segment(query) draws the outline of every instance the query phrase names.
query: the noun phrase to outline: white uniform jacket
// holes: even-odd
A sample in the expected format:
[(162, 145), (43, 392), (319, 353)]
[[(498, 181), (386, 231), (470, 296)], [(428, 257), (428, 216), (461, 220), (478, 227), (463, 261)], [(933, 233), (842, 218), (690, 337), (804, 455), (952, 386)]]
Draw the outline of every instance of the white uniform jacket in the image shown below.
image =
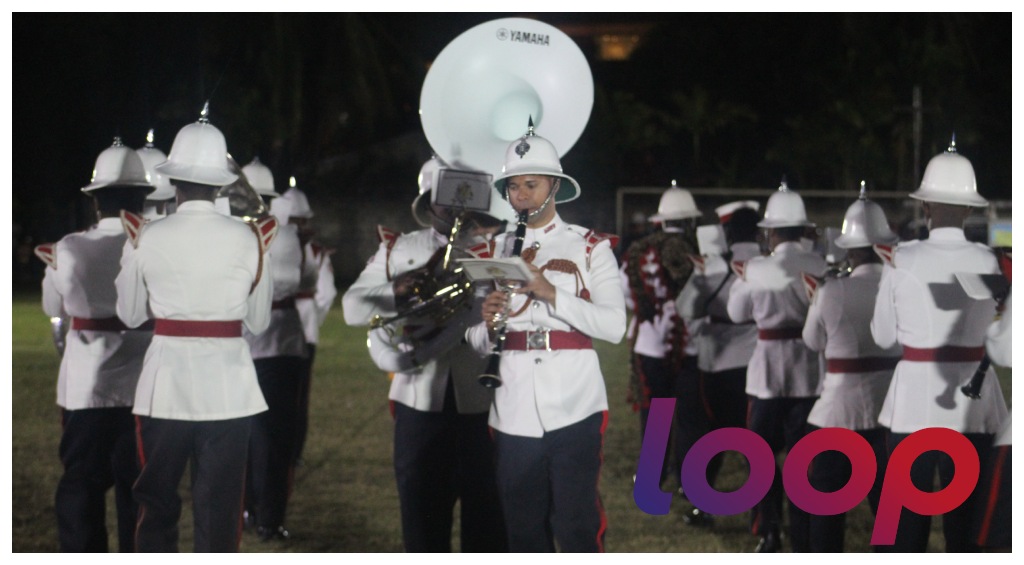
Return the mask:
[[(264, 272), (255, 288), (250, 292), (257, 273), (260, 252), (257, 236), (246, 224), (216, 212), (212, 203), (204, 201), (188, 201), (179, 206), (177, 213), (144, 226), (136, 248), (126, 246), (116, 284), (118, 293), (117, 310), (119, 317), (130, 327), (137, 326), (149, 318), (196, 321), (222, 321), (241, 320), (245, 329), (257, 335), (269, 326), (273, 286), (270, 273)], [(135, 398), (134, 413), (149, 417), (182, 420), (219, 420), (245, 417), (268, 409), (258, 384), (250, 350), (244, 338), (202, 337), (180, 337), (155, 335), (147, 352)]]
[(304, 248), (304, 274), (311, 267), (315, 269), (315, 280), (311, 281), (304, 275), (296, 301), (296, 305), (302, 324), (306, 342), (312, 344), (318, 343), (320, 328), (327, 316), (337, 296), (337, 292), (332, 264), (326, 249), (317, 244), (309, 243)]
[[(932, 349), (945, 346), (984, 347), (987, 330), (994, 317), (995, 300), (974, 300), (967, 296), (954, 276), (956, 272), (995, 274), (1000, 272), (994, 253), (987, 246), (967, 241), (960, 228), (939, 228), (931, 231), (927, 240), (902, 243), (893, 251), (892, 264), (884, 268), (871, 324), (874, 341), (884, 348), (901, 343), (906, 358), (907, 348)], [(962, 433), (996, 433), (1006, 417), (1007, 409), (998, 380), (990, 367), (978, 400), (971, 400), (958, 389), (969, 380), (979, 364), (978, 360), (962, 362), (903, 361), (898, 364), (878, 421), (897, 433), (911, 433), (927, 427), (946, 427)]]
[[(535, 300), (520, 314), (509, 319), (507, 332), (546, 330), (578, 331), (592, 338), (618, 344), (626, 330), (626, 316), (623, 290), (619, 279), (618, 266), (609, 241), (605, 240), (593, 246), (588, 257), (588, 229), (565, 223), (558, 215), (548, 225), (538, 229), (527, 229), (523, 249), (539, 244), (533, 263), (542, 268), (553, 260), (566, 260), (577, 266), (579, 277), (552, 269), (542, 273), (556, 288), (555, 306)], [(504, 385), (495, 390), (495, 398), (489, 421), (491, 426), (507, 434), (541, 438), (545, 432), (571, 425), (608, 408), (606, 389), (596, 352), (592, 349), (565, 349), (559, 350), (503, 351), (499, 372)], [(488, 353), (492, 347), (485, 324), (481, 322), (467, 331), (469, 342), (482, 354)], [(528, 299), (525, 295), (513, 295), (510, 312), (517, 312)], [(505, 234), (506, 247), (510, 249), (514, 234)], [(584, 286), (589, 293), (589, 300), (580, 297)]]
[[(491, 392), (476, 381), (484, 368), (484, 358), (464, 343), (462, 336), (469, 322), (462, 318), (451, 321), (454, 328), (442, 335), (452, 338), (447, 341), (448, 347), (439, 347), (444, 341), (433, 341), (415, 353), (408, 343), (391, 342), (383, 329), (370, 331), (370, 354), (380, 369), (395, 373), (391, 382), (389, 399), (420, 411), (441, 412), (450, 373), (453, 382), (457, 411), (463, 414), (478, 414), (488, 411), (491, 401)], [(425, 266), (436, 251), (447, 245), (447, 236), (430, 228), (400, 235), (396, 239), (383, 241), (358, 278), (342, 297), (344, 319), (350, 326), (367, 326), (374, 315), (389, 317), (397, 314), (391, 280), (396, 276)], [(471, 320), (479, 320), (479, 307), (475, 307)]]
[(265, 273), (273, 278), (273, 303), (269, 328), (257, 335), (250, 332), (244, 333), (254, 359), (284, 356), (307, 357), (307, 353), (304, 329), (296, 305), (296, 297), (303, 279), (316, 279), (315, 265), (311, 265), (304, 270), (303, 251), (299, 238), (297, 227), (293, 224), (280, 225), (276, 236), (266, 254), (263, 265), (268, 269)]
[[(737, 278), (721, 255), (711, 255), (704, 258), (704, 267), (696, 269), (675, 301), (680, 316), (689, 323), (696, 320), (704, 319), (701, 330), (695, 337), (698, 353), (698, 367), (706, 372), (718, 372), (748, 366), (758, 338), (756, 327), (752, 322), (736, 324), (728, 316), (727, 305), (731, 289)], [(761, 254), (757, 243), (741, 242), (730, 246), (733, 261), (746, 261)]]
[(867, 369), (884, 358), (894, 366), (902, 351), (898, 343), (884, 349), (875, 344), (869, 329), (883, 266), (877, 263), (859, 265), (848, 277), (830, 279), (817, 290), (811, 304), (803, 331), (803, 339), (812, 350), (823, 351), (832, 368), (826, 371), (820, 396), (809, 415), (808, 422), (819, 427), (840, 427), (855, 430), (878, 428), (878, 416), (893, 374), (893, 367), (874, 370), (853, 370), (859, 362)]
[[(117, 292), (113, 283), (120, 269), (119, 262), (126, 237), (119, 218), (104, 218), (87, 231), (68, 235), (55, 245), (55, 262), (46, 268), (43, 284), (43, 310), (50, 317), (70, 316), (87, 319), (116, 318)], [(152, 337), (152, 331), (99, 331), (70, 329), (67, 334), (65, 351), (61, 362), (57, 385), (57, 404), (68, 410), (132, 406), (145, 352)]]
[[(805, 250), (799, 242), (785, 242), (776, 246), (771, 256), (755, 257), (746, 262), (744, 276), (733, 284), (726, 307), (733, 322), (740, 323), (753, 320), (758, 327), (759, 337), (748, 366), (746, 386), (746, 393), (761, 399), (783, 397), (797, 398), (818, 396), (820, 389), (820, 369), (818, 355), (809, 349), (800, 337), (805, 321), (809, 302), (802, 278), (804, 272), (821, 277), (828, 267), (821, 256)], [(795, 332), (795, 339), (762, 339), (765, 330), (772, 331)]]

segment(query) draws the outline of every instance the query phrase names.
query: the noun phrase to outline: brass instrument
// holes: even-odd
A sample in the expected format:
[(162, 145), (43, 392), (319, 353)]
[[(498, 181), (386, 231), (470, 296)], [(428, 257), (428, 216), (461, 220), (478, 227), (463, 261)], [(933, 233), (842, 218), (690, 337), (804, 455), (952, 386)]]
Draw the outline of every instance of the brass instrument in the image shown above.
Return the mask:
[(454, 262), (454, 252), (459, 250), (456, 245), (465, 223), (464, 214), (454, 218), (447, 245), (439, 250), (425, 267), (426, 275), (421, 283), (413, 288), (412, 297), (404, 308), (398, 313), (389, 317), (375, 315), (370, 321), (370, 328), (385, 328), (390, 335), (395, 336), (397, 323), (406, 320), (430, 320), (431, 330), (442, 325), (456, 314), (471, 307), (471, 298), (473, 294), (473, 284), (463, 272), (463, 268)]
[[(501, 386), (500, 369), (501, 354), (503, 350), (507, 329), (507, 325), (511, 302), (512, 287), (503, 284), (502, 290), (505, 292), (507, 301), (503, 310), (496, 318), (496, 338), (488, 357), (486, 369), (478, 378), (479, 383), (488, 388), (496, 388)], [(513, 258), (521, 256), (529, 214), (529, 210), (525, 209), (518, 212), (517, 224), (512, 253)]]

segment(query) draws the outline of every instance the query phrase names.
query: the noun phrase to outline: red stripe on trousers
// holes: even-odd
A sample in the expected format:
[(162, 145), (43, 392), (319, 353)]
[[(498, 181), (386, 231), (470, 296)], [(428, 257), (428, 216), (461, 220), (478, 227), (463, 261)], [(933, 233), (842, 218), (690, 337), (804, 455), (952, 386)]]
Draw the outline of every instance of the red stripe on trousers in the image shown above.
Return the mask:
[(992, 485), (986, 505), (983, 521), (980, 530), (977, 541), (978, 545), (983, 547), (987, 541), (990, 533), (992, 517), (993, 517), (996, 504), (999, 498), (1000, 490), (1002, 466), (1008, 451), (1008, 446), (1000, 446), (996, 448), (998, 453), (991, 482)]
[(598, 494), (595, 502), (600, 518), (600, 525), (596, 540), (596, 544), (600, 553), (605, 553), (605, 549), (603, 543), (603, 537), (607, 529), (607, 517), (602, 504), (599, 493), (600, 483), (600, 472), (603, 467), (603, 454), (605, 433), (609, 422), (609, 413), (606, 409), (603, 413), (603, 421), (600, 429), (601, 441), (601, 449), (599, 453), (599, 465), (597, 479), (597, 484), (595, 490)]

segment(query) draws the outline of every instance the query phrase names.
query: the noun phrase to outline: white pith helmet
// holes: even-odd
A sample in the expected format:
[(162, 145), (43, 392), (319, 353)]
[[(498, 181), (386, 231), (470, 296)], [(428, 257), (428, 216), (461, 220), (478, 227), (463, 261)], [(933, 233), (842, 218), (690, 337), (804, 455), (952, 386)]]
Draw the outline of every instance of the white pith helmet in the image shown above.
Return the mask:
[(147, 178), (146, 171), (141, 159), (135, 151), (123, 145), (120, 137), (115, 137), (112, 145), (101, 152), (96, 161), (90, 183), (81, 189), (84, 192), (90, 192), (107, 186), (136, 186), (151, 191), (153, 186)]
[(503, 167), (500, 175), (495, 178), (494, 185), (506, 200), (507, 196), (505, 189), (506, 180), (511, 177), (523, 175), (541, 175), (558, 177), (567, 180), (571, 186), (572, 190), (563, 183), (554, 199), (554, 203), (563, 203), (576, 199), (580, 194), (580, 187), (576, 180), (563, 173), (558, 153), (552, 143), (534, 133), (534, 128), (531, 117), (527, 133), (519, 139), (512, 142), (507, 148)]
[(228, 155), (224, 135), (208, 121), (208, 102), (203, 109), (199, 120), (182, 128), (177, 134), (171, 148), (167, 161), (155, 167), (155, 170), (170, 179), (176, 179), (210, 186), (221, 187), (233, 183), (239, 177), (228, 167)]
[(671, 187), (664, 192), (661, 197), (659, 203), (658, 212), (650, 217), (650, 221), (655, 222), (661, 222), (669, 220), (678, 220), (690, 218), (698, 218), (702, 216), (701, 212), (697, 207), (691, 193), (687, 190), (678, 187), (673, 179)]
[(866, 183), (861, 181), (860, 195), (859, 199), (849, 206), (844, 217), (841, 233), (835, 240), (835, 246), (846, 249), (871, 246), (877, 244), (887, 244), (895, 242), (899, 237), (890, 228), (884, 211), (880, 205), (866, 198)]
[(932, 158), (926, 167), (919, 190), (909, 194), (911, 198), (929, 202), (976, 207), (987, 207), (989, 202), (978, 194), (974, 170), (969, 160), (956, 152), (955, 135), (948, 149)]
[(432, 224), (429, 219), (425, 220), (421, 216), (421, 207), (429, 204), (431, 193), (438, 181), (440, 171), (448, 167), (437, 155), (432, 155), (421, 167), (418, 177), (418, 194), (412, 203), (411, 208), (414, 218), (419, 225), (423, 227), (430, 227)]
[(722, 255), (728, 251), (728, 246), (725, 233), (721, 224), (711, 224), (697, 227), (696, 234), (699, 250), (701, 255), (709, 256), (714, 255)]
[(147, 175), (150, 182), (156, 187), (155, 191), (147, 195), (147, 200), (166, 200), (175, 197), (176, 193), (175, 189), (163, 175), (155, 170), (156, 165), (160, 164), (167, 160), (166, 155), (159, 149), (155, 147), (153, 143), (154, 137), (154, 132), (151, 128), (147, 134), (145, 146), (136, 150), (143, 163)]
[(268, 196), (274, 198), (280, 197), (282, 195), (275, 191), (274, 180), (273, 175), (270, 169), (260, 161), (258, 157), (254, 157), (253, 160), (242, 168), (242, 172), (246, 177), (253, 188), (260, 196)]
[(309, 219), (314, 215), (310, 206), (306, 194), (297, 187), (296, 178), (292, 175), (289, 179), (289, 189), (285, 191), (281, 198), (274, 200), (287, 200), (291, 205), (290, 216)]
[(714, 209), (719, 218), (719, 223), (724, 224), (728, 222), (736, 211), (743, 208), (749, 208), (755, 211), (759, 211), (760, 205), (757, 201), (751, 200), (746, 200), (742, 201), (736, 201), (725, 204)]
[(808, 221), (803, 200), (796, 192), (789, 189), (787, 182), (783, 179), (778, 190), (770, 196), (766, 204), (764, 218), (758, 223), (758, 227), (765, 228), (804, 227), (814, 227), (814, 223)]

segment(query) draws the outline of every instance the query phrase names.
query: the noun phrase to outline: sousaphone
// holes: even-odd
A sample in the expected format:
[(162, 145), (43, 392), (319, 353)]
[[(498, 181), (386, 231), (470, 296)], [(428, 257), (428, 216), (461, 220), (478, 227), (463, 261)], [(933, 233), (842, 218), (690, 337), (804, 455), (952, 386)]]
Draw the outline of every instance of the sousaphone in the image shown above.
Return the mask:
[(493, 173), (501, 171), (508, 144), (525, 134), (531, 117), (537, 133), (550, 141), (562, 156), (572, 148), (584, 130), (593, 107), (594, 89), (590, 67), (583, 53), (568, 35), (547, 23), (523, 18), (504, 18), (483, 23), (463, 32), (444, 48), (429, 69), (421, 91), (420, 114), (423, 130), (434, 153), (452, 167)]

